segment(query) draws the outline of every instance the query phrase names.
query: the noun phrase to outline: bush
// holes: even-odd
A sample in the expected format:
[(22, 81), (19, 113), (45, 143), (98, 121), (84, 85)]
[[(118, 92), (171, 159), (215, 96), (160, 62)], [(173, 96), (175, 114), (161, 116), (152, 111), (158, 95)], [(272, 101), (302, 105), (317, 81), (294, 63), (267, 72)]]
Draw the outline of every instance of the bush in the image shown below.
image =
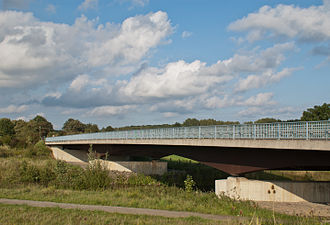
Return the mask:
[(187, 175), (187, 177), (185, 181), (184, 182), (185, 187), (185, 191), (190, 192), (192, 192), (196, 184), (196, 183), (193, 179), (191, 175)]
[(33, 146), (31, 146), (31, 145), (26, 148), (25, 156), (28, 157), (50, 157), (51, 153), (51, 151), (45, 144), (43, 140), (41, 140), (38, 142)]

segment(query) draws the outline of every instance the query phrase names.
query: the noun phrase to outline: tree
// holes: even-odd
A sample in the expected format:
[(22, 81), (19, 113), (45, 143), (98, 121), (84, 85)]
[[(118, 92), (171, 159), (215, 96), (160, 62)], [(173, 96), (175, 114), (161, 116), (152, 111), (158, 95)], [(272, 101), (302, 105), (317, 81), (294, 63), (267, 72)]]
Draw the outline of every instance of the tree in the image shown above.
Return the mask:
[(199, 120), (198, 120), (194, 118), (189, 118), (187, 119), (183, 122), (183, 126), (199, 126), (200, 124)]
[(262, 118), (257, 120), (256, 119), (255, 123), (271, 123), (280, 122), (282, 121), (274, 118)]
[(6, 118), (1, 118), (0, 121), (0, 136), (13, 136), (15, 133), (14, 126), (15, 126), (13, 122), (10, 119)]
[(37, 115), (37, 116), (28, 122), (28, 126), (34, 131), (34, 133), (38, 134), (38, 136), (42, 138), (43, 137), (47, 137), (48, 133), (49, 133), (54, 130), (53, 127), (53, 125), (43, 117), (39, 115)]
[(111, 126), (107, 126), (106, 128), (101, 128), (103, 129), (100, 131), (104, 132), (108, 132), (116, 130)]
[(17, 147), (25, 148), (27, 146), (28, 142), (28, 138), (29, 134), (31, 131), (28, 126), (26, 121), (22, 120), (16, 120), (14, 121), (15, 127), (14, 126), (15, 132), (15, 136), (17, 140), (16, 148)]
[(99, 132), (99, 129), (97, 125), (96, 124), (92, 124), (90, 123), (86, 125), (85, 128), (84, 132), (87, 133), (94, 133)]
[(328, 104), (324, 103), (323, 105), (319, 106), (315, 105), (314, 108), (309, 108), (305, 111), (303, 113), (301, 119), (303, 121), (314, 121), (325, 120), (329, 120), (330, 116), (330, 104)]
[(14, 127), (14, 123), (9, 119), (7, 118), (3, 118), (1, 119), (0, 120), (0, 144), (12, 145), (11, 144), (12, 140), (15, 133)]
[(77, 120), (70, 118), (64, 123), (62, 130), (63, 129), (67, 134), (71, 134), (84, 133), (86, 126), (86, 125), (78, 120)]

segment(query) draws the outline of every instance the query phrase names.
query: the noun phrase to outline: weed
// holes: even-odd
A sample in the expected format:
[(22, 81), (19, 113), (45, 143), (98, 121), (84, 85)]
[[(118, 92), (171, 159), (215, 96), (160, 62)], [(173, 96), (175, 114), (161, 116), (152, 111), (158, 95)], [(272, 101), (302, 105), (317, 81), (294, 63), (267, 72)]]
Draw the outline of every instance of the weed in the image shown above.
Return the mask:
[(188, 192), (192, 192), (196, 184), (196, 183), (193, 179), (191, 175), (187, 175), (185, 182), (184, 180), (185, 190)]

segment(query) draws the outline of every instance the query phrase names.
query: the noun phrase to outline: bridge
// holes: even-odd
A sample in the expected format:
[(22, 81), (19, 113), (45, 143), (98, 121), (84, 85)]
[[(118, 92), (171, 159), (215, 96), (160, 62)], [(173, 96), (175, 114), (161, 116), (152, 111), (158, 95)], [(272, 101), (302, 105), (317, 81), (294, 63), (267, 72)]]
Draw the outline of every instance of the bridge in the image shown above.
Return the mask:
[(330, 170), (330, 121), (286, 122), (255, 124), (222, 125), (210, 126), (182, 127), (176, 127), (119, 131), (61, 136), (46, 138), (46, 144), (53, 147), (58, 146), (62, 148), (87, 152), (90, 146), (93, 145), (93, 150), (100, 154), (108, 153), (111, 157), (134, 156), (147, 156), (155, 159), (174, 154), (195, 160), (233, 175), (238, 175), (250, 172), (268, 169), (279, 169)]

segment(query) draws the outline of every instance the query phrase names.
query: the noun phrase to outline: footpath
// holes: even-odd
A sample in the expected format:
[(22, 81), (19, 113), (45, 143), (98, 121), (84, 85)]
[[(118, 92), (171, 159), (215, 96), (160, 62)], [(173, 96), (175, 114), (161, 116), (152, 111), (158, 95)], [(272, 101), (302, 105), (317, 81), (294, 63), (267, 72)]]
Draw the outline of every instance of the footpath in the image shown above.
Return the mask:
[(138, 215), (143, 215), (158, 216), (174, 218), (183, 217), (200, 217), (205, 219), (209, 219), (223, 221), (235, 221), (242, 222), (248, 219), (244, 217), (242, 217), (219, 215), (206, 214), (193, 212), (177, 211), (163, 210), (154, 209), (138, 208), (125, 207), (111, 206), (89, 205), (76, 204), (66, 203), (59, 203), (43, 201), (22, 200), (10, 199), (0, 199), (0, 203), (4, 204), (19, 205), (26, 205), (36, 207), (57, 207), (65, 209), (75, 209), (97, 211), (103, 211), (111, 213), (129, 214)]

